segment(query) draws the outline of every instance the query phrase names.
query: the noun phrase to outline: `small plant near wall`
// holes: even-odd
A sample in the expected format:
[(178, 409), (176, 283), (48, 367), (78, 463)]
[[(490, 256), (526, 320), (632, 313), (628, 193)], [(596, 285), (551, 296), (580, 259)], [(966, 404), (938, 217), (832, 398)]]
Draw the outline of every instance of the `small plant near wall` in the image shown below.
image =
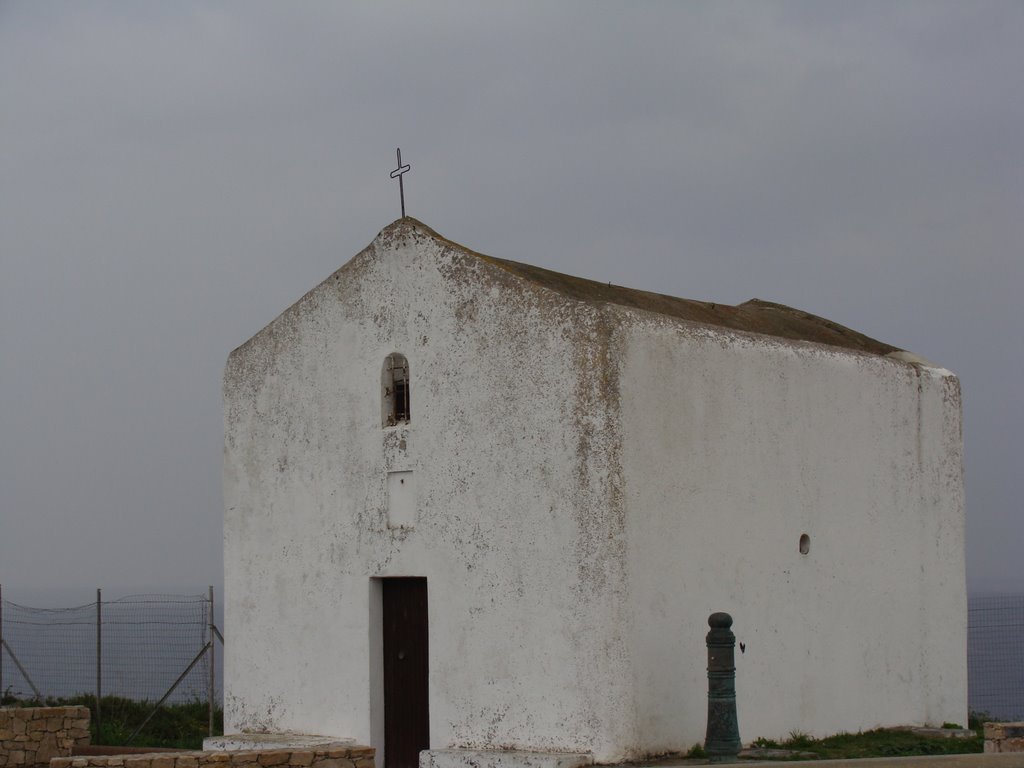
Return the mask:
[(968, 729), (976, 731), (980, 736), (983, 732), (985, 722), (999, 722), (1000, 718), (994, 717), (987, 712), (980, 712), (970, 711), (968, 719)]
[(805, 733), (800, 731), (790, 731), (789, 738), (785, 743), (785, 748), (790, 749), (806, 749), (815, 745), (816, 740)]
[(693, 745), (690, 750), (686, 753), (685, 757), (691, 759), (702, 759), (708, 757), (702, 745), (698, 743)]

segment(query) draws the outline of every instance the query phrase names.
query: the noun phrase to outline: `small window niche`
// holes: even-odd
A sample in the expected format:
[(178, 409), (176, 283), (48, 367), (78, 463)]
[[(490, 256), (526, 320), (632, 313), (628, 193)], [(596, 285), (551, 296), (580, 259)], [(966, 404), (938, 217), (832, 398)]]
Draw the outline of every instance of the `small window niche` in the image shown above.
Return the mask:
[(806, 533), (802, 533), (800, 537), (798, 546), (800, 554), (805, 555), (809, 554), (810, 548), (810, 537)]
[(409, 423), (411, 419), (410, 402), (410, 388), (409, 365), (404, 355), (398, 353), (394, 353), (387, 356), (384, 363), (382, 374), (382, 407), (383, 427), (395, 426), (402, 423)]

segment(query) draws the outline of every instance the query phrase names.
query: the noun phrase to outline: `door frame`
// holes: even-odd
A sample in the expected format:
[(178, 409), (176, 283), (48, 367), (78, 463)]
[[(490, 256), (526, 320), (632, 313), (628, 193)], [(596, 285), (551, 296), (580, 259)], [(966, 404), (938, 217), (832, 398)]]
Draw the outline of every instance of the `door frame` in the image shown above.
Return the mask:
[[(369, 619), (368, 626), (370, 744), (376, 749), (375, 764), (380, 768), (386, 766), (386, 728), (384, 673), (384, 631), (383, 627), (384, 615), (384, 581), (394, 579), (421, 579), (427, 583), (427, 577), (410, 575), (374, 576), (369, 579)], [(428, 713), (428, 733), (432, 732), (429, 722), (429, 704), (430, 698), (429, 675), (430, 595), (428, 582), (427, 593), (428, 678), (427, 683)]]

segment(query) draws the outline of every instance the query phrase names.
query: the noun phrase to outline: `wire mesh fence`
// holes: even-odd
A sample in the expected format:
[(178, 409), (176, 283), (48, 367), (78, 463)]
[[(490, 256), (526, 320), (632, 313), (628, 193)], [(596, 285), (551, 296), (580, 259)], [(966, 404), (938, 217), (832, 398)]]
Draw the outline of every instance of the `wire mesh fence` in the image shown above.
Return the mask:
[(96, 698), (114, 696), (132, 700), (167, 703), (208, 701), (212, 723), (216, 686), (214, 675), (214, 635), (220, 636), (213, 621), (213, 589), (206, 595), (135, 595), (104, 602), (98, 589), (96, 602), (67, 608), (35, 608), (0, 599), (0, 695), (22, 700), (66, 698), (86, 693)]
[(968, 613), (968, 672), (969, 706), (973, 712), (985, 714), (995, 719), (1007, 721), (1024, 720), (1024, 595), (1011, 596), (987, 596), (970, 598)]
[[(0, 694), (21, 699), (67, 697), (86, 693), (156, 702), (169, 691), (166, 702), (211, 701), (218, 695), (216, 682), (211, 686), (212, 653), (206, 652), (216, 631), (211, 590), (209, 595), (138, 595), (66, 608), (33, 608), (0, 599)], [(968, 613), (968, 670), (970, 710), (1002, 720), (1024, 720), (1024, 595), (1012, 596), (980, 596), (970, 598)]]

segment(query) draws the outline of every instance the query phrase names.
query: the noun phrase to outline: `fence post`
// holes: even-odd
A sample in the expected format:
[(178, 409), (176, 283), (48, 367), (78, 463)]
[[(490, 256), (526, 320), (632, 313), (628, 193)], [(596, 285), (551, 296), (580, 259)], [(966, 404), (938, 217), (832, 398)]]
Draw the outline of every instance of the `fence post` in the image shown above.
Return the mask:
[(96, 728), (97, 742), (100, 738), (101, 712), (102, 678), (102, 633), (101, 629), (102, 621), (102, 610), (101, 589), (97, 587), (96, 594)]
[(208, 620), (209, 650), (208, 712), (208, 734), (211, 738), (214, 734), (215, 667), (214, 604), (214, 588), (210, 584), (209, 589)]

